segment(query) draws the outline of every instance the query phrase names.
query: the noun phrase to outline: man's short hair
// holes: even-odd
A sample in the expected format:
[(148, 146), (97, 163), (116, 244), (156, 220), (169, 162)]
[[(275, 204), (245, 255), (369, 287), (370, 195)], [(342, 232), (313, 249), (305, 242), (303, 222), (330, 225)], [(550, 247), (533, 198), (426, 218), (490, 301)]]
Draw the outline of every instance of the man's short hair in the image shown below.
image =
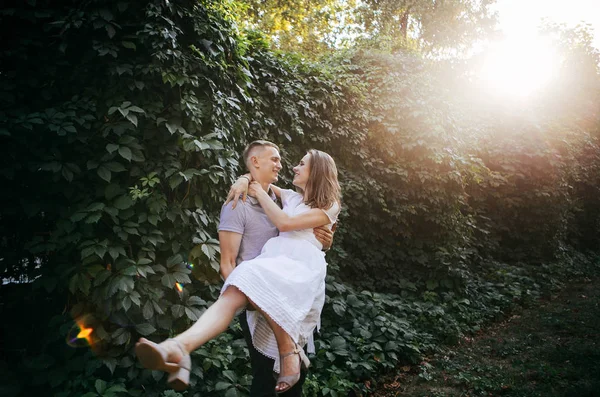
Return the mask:
[(275, 144), (269, 141), (263, 140), (256, 140), (247, 145), (243, 152), (243, 159), (246, 166), (249, 171), (250, 167), (249, 161), (252, 156), (260, 153), (258, 150), (262, 151), (263, 148), (268, 147), (273, 147), (279, 151), (279, 147)]

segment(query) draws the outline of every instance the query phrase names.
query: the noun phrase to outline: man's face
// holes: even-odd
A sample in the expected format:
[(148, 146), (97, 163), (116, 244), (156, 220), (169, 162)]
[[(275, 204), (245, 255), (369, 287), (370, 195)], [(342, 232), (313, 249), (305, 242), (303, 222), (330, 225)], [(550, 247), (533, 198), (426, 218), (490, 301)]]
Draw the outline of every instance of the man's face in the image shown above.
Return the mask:
[(282, 168), (281, 163), (281, 158), (277, 149), (266, 145), (256, 156), (255, 171), (256, 175), (253, 176), (258, 182), (265, 183), (273, 183), (277, 182), (279, 172)]

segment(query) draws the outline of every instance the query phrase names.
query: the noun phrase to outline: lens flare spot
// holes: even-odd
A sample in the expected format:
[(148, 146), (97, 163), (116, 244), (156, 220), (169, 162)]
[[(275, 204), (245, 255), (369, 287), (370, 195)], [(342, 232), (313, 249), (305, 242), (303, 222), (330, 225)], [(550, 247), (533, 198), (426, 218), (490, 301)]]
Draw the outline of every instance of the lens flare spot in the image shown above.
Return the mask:
[(77, 336), (77, 338), (84, 339), (88, 338), (88, 336), (90, 336), (93, 331), (93, 329), (91, 328), (84, 328), (82, 329), (81, 329)]
[(86, 325), (85, 320), (79, 318), (73, 326), (67, 336), (67, 344), (72, 347), (91, 347), (93, 344), (93, 333), (94, 329)]
[(175, 282), (175, 287), (179, 293), (183, 292), (183, 286), (182, 284), (177, 282), (176, 284)]

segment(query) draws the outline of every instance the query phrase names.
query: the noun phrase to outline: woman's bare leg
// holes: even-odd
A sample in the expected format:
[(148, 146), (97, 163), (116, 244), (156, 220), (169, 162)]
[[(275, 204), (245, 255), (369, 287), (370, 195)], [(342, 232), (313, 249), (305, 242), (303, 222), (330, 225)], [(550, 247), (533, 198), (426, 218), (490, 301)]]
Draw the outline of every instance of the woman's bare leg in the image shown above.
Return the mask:
[[(249, 299), (247, 300), (264, 316), (273, 332), (276, 339), (280, 356), (294, 350), (296, 345), (288, 333), (273, 320), (270, 316), (265, 313)], [(300, 371), (300, 361), (298, 355), (292, 355), (285, 358), (280, 364), (280, 372), (282, 376), (291, 375)], [(277, 386), (278, 389), (284, 389), (288, 386), (284, 383), (279, 383)]]
[[(214, 304), (210, 306), (194, 324), (188, 329), (174, 338), (179, 344), (188, 354), (227, 329), (234, 317), (236, 312), (248, 303), (246, 296), (237, 288), (230, 286), (219, 298)], [(169, 351), (169, 361), (175, 362), (179, 362), (182, 356), (181, 349), (170, 345), (176, 345), (168, 340), (161, 344)]]

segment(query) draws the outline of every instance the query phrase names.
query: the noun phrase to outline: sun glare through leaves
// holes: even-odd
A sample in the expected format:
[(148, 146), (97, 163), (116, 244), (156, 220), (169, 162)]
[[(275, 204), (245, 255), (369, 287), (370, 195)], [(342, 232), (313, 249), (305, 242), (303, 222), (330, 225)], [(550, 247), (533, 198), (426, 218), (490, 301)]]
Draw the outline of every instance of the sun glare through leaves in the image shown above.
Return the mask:
[(560, 61), (550, 39), (536, 35), (525, 38), (511, 38), (491, 45), (483, 62), (480, 72), (480, 78), (485, 89), (494, 95), (518, 98), (525, 98), (537, 92), (552, 82), (556, 75), (557, 67)]

